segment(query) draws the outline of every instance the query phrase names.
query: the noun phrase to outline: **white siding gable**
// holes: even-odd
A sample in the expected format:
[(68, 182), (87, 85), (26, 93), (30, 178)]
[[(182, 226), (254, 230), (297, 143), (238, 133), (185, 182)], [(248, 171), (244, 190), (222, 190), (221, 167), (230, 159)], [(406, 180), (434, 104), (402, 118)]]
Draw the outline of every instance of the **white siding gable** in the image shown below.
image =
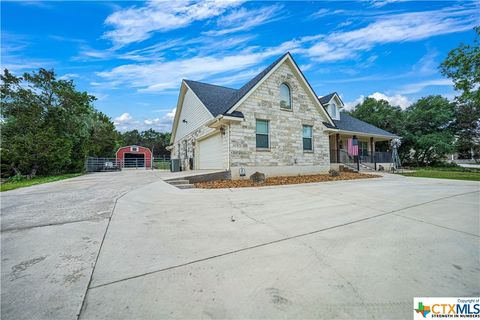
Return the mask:
[(178, 124), (176, 130), (175, 139), (175, 143), (180, 140), (187, 135), (200, 127), (208, 121), (214, 118), (210, 113), (189, 87), (184, 98), (180, 113), (178, 120)]

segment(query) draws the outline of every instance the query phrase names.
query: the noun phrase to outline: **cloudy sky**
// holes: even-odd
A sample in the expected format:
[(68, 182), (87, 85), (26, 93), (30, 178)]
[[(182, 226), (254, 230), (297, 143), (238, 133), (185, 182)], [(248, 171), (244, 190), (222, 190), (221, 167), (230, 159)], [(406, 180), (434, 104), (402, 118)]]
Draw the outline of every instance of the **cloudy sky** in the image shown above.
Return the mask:
[(181, 79), (197, 80), (234, 88), (240, 87), (283, 53), (290, 51), (318, 95), (324, 95), (337, 90), (348, 107), (368, 96), (385, 99), (404, 108), (420, 97), (430, 94), (441, 94), (448, 97), (455, 96), (451, 82), (440, 75), (437, 67), (450, 50), (462, 42), (471, 42), (474, 36), (473, 27), (480, 24), (480, 1), (439, 1), (417, 2), (388, 0), (352, 2), (343, 1), (275, 2), (214, 1), (195, 2), (85, 1), (81, 2), (35, 1), (1, 2), (1, 58), (2, 66), (17, 74), (42, 67), (54, 69), (61, 78), (74, 80), (79, 89), (87, 91), (97, 97), (96, 108), (111, 116), (120, 130), (153, 128), (160, 131), (170, 130)]

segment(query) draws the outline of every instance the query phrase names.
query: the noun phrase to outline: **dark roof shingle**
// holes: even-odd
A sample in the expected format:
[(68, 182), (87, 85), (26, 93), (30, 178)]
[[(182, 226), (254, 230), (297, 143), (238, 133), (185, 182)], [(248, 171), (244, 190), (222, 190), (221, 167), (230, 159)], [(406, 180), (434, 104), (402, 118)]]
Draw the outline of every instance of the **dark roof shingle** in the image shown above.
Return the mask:
[(189, 80), (184, 80), (186, 83), (193, 91), (211, 113), (214, 117), (225, 112), (226, 104), (229, 102), (233, 95), (238, 90), (234, 89), (220, 86), (200, 82)]
[[(238, 90), (226, 87), (189, 80), (184, 80), (211, 113), (215, 117), (221, 114), (226, 114), (228, 110), (234, 106), (241, 99), (267, 74), (289, 53), (287, 52), (276, 60), (251, 80)], [(396, 137), (397, 136), (379, 128), (357, 119), (343, 112), (339, 115), (341, 120), (333, 120), (336, 128), (347, 131)], [(323, 105), (329, 102), (336, 92), (334, 92), (319, 98), (320, 103)], [(235, 111), (229, 116), (240, 117), (244, 117), (241, 112)], [(335, 128), (327, 122), (323, 122), (328, 128)]]
[(379, 135), (394, 137), (398, 137), (396, 135), (379, 128), (370, 124), (355, 118), (351, 116), (344, 112), (340, 112), (340, 120), (333, 120), (337, 128), (341, 130), (363, 133)]
[(328, 103), (333, 97), (336, 93), (337, 92), (332, 92), (334, 93), (331, 93), (327, 95), (320, 97), (319, 98), (320, 103), (323, 105)]
[(214, 85), (190, 80), (184, 80), (187, 84), (204, 104), (207, 109), (211, 112), (214, 117), (218, 116), (220, 114), (224, 114), (249, 92), (252, 88), (282, 60), (289, 53), (287, 52), (272, 63), (256, 76), (239, 89), (238, 90), (221, 86)]

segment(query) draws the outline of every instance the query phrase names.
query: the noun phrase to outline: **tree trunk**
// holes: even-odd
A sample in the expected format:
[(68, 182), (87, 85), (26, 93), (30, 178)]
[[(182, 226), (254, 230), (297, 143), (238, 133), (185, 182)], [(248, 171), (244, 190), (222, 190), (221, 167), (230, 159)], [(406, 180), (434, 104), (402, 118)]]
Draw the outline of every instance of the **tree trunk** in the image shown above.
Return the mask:
[(16, 176), (21, 176), (22, 175), (19, 169), (15, 167), (12, 168)]
[(423, 164), (428, 152), (430, 149), (429, 147), (428, 150), (427, 148), (423, 154), (421, 161), (422, 165)]
[(29, 180), (30, 179), (36, 176), (36, 173), (38, 169), (38, 167), (36, 164), (32, 169), (29, 175), (28, 176)]

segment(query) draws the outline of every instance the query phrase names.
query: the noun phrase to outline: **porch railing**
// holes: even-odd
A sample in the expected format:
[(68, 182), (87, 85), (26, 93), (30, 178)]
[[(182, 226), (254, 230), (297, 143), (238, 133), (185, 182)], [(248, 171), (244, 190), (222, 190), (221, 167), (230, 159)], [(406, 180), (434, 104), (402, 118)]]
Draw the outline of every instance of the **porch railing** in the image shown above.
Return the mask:
[[(364, 165), (372, 167), (373, 169), (377, 169), (376, 166), (377, 163), (391, 163), (391, 152), (374, 152), (373, 155), (370, 151), (360, 150), (359, 155), (359, 162)], [(342, 163), (348, 165), (356, 165), (356, 157), (352, 155), (349, 155), (347, 151), (342, 149), (338, 150), (339, 149), (330, 149), (330, 163)]]

